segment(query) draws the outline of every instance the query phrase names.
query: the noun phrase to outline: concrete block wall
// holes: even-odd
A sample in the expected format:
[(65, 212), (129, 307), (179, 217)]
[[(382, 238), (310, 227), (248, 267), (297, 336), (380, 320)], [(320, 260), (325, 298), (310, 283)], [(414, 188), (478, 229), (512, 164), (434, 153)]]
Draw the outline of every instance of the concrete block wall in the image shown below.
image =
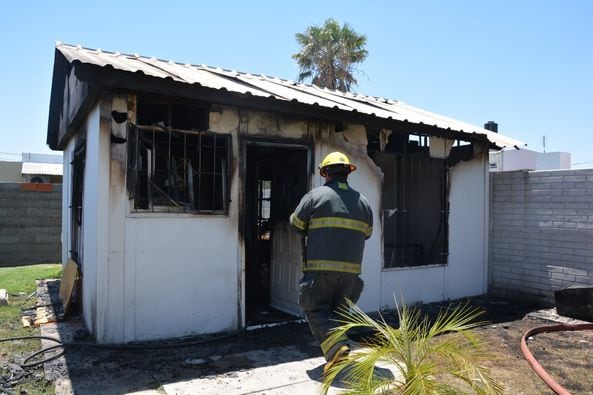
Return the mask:
[(548, 304), (554, 304), (554, 291), (573, 285), (593, 286), (593, 169), (576, 170), (503, 172), (490, 174), (490, 231), (489, 254), (489, 291), (497, 295), (529, 298)]
[(61, 196), (62, 188), (61, 184), (38, 184), (0, 183), (0, 267), (17, 266), (42, 263), (61, 263), (61, 217), (62, 207)]

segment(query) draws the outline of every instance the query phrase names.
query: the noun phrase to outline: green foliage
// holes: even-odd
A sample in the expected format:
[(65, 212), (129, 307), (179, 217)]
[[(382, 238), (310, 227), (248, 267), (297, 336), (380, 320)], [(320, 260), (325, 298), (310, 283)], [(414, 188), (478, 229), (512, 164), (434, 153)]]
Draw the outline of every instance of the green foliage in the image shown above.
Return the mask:
[[(347, 357), (332, 367), (325, 378), (321, 393), (326, 394), (332, 382), (340, 375), (350, 394), (454, 394), (472, 392), (478, 394), (502, 394), (503, 388), (480, 363), (493, 358), (485, 350), (484, 343), (470, 330), (485, 323), (475, 321), (483, 312), (466, 304), (451, 307), (437, 316), (436, 320), (432, 322), (418, 310), (404, 306), (398, 310), (399, 328), (394, 328), (387, 324), (384, 319), (375, 320), (364, 313), (360, 308), (349, 301), (349, 306), (339, 310), (341, 326), (335, 329), (330, 336), (334, 340), (339, 338), (354, 328), (369, 328), (374, 332), (373, 336), (364, 342), (362, 348), (354, 351)], [(377, 363), (387, 364), (394, 367), (399, 374), (395, 377), (387, 377), (377, 374), (375, 367)]]
[[(62, 268), (61, 264), (44, 264), (9, 268), (0, 268), (0, 288), (6, 289), (9, 294), (9, 306), (0, 306), (0, 338), (4, 338), (39, 335), (39, 328), (33, 327), (24, 328), (21, 322), (21, 309), (36, 305), (36, 296), (27, 297), (36, 290), (35, 280), (40, 279), (60, 278)], [(0, 343), (0, 376), (11, 376), (8, 370), (10, 363), (19, 363), (27, 356), (40, 349), (40, 340), (20, 340)], [(42, 394), (53, 393), (53, 384), (42, 379), (43, 373), (38, 369), (29, 371), (30, 375), (19, 384), (9, 390), (15, 393)]]
[(60, 264), (43, 264), (39, 265), (4, 268), (0, 268), (0, 288), (5, 289), (10, 293), (16, 293), (21, 292), (29, 294), (36, 290), (35, 280), (39, 279), (60, 278), (62, 267)]
[(313, 84), (323, 88), (335, 89), (345, 92), (350, 90), (357, 82), (353, 75), (356, 64), (363, 62), (369, 54), (365, 48), (366, 42), (366, 36), (356, 33), (349, 24), (339, 25), (334, 19), (327, 19), (323, 26), (310, 26), (302, 33), (297, 33), (295, 37), (300, 47), (300, 51), (292, 56), (300, 67), (298, 82), (310, 79)]

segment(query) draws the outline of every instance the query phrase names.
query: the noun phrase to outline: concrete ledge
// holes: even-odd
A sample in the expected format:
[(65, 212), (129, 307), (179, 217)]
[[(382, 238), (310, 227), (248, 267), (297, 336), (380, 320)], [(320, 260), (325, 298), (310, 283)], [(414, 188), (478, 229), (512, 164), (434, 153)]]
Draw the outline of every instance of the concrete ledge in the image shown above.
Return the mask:
[(0, 289), (0, 306), (8, 305), (8, 295), (6, 290), (4, 289)]

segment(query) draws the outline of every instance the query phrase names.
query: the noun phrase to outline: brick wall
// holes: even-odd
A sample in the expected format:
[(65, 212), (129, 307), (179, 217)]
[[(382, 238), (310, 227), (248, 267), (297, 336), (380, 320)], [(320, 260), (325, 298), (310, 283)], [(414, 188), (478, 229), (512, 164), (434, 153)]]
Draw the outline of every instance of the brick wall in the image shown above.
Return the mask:
[(61, 194), (62, 188), (61, 184), (38, 184), (0, 183), (0, 267), (15, 266), (42, 263), (56, 263), (61, 262)]
[(523, 171), (490, 173), (490, 235), (489, 284), (490, 292), (497, 295), (527, 297), (546, 303), (554, 303), (554, 291), (574, 284), (593, 286), (593, 169), (545, 171)]

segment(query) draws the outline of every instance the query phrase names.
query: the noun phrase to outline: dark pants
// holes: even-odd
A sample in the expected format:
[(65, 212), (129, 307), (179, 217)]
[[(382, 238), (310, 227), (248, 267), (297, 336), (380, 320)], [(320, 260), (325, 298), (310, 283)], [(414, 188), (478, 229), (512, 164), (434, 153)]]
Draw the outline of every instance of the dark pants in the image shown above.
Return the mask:
[(304, 273), (299, 285), (299, 303), (304, 312), (313, 335), (321, 345), (325, 358), (329, 361), (337, 350), (343, 345), (348, 343), (348, 339), (344, 337), (333, 344), (329, 344), (326, 340), (331, 329), (341, 325), (334, 320), (338, 317), (335, 310), (341, 305), (347, 306), (345, 297), (356, 303), (363, 289), (363, 281), (355, 274), (337, 272), (309, 271)]

